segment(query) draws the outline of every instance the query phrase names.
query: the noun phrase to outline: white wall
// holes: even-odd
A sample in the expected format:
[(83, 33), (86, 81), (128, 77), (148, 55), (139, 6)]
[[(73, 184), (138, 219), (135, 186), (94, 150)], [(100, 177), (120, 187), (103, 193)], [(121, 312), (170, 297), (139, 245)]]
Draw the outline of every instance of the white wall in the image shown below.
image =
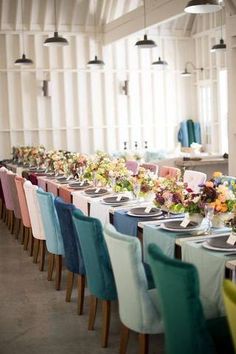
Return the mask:
[[(194, 53), (193, 42), (190, 38), (154, 38), (161, 48), (161, 55), (169, 62), (169, 68), (165, 73), (154, 70), (150, 64), (159, 56), (158, 49), (139, 51), (134, 45), (136, 41), (142, 34), (131, 37), (103, 48), (98, 54), (106, 63), (105, 70), (97, 72), (91, 72), (86, 67), (86, 62), (94, 56), (94, 41), (85, 34), (76, 34), (66, 35), (71, 45), (62, 49), (43, 48), (43, 43), (47, 36), (42, 33), (26, 33), (26, 55), (35, 61), (33, 67), (24, 69), (14, 67), (14, 60), (22, 54), (20, 48), (20, 35), (14, 32), (0, 34), (0, 93), (1, 97), (0, 112), (0, 159), (10, 157), (11, 145), (44, 144), (47, 149), (59, 148), (88, 153), (92, 153), (96, 149), (115, 151), (123, 148), (123, 142), (127, 140), (131, 148), (137, 140), (140, 147), (146, 139), (150, 148), (164, 148), (170, 150), (174, 149), (177, 143), (176, 136), (179, 121), (186, 118), (196, 118), (196, 100), (193, 82), (183, 80), (180, 75), (187, 60), (193, 60)], [(42, 97), (41, 85), (43, 79), (50, 79), (51, 87), (51, 98)], [(126, 78), (129, 82), (129, 96), (122, 95), (120, 85)]]

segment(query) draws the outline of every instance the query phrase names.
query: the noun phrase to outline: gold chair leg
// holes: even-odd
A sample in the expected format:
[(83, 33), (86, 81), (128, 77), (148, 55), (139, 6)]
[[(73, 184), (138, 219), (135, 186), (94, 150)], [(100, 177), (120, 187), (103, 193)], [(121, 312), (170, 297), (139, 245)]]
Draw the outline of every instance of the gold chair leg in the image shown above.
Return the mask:
[(67, 277), (66, 293), (66, 297), (65, 301), (68, 302), (72, 301), (71, 300), (71, 296), (73, 287), (74, 279), (74, 273), (69, 271), (68, 270)]
[(60, 290), (61, 282), (62, 266), (62, 257), (61, 255), (57, 255), (55, 256), (56, 272), (56, 281), (55, 286), (56, 290)]
[(148, 334), (146, 334), (140, 333), (139, 336), (139, 354), (148, 354), (149, 339)]
[(130, 330), (129, 329), (129, 328), (122, 324), (120, 340), (120, 345), (119, 354), (126, 354), (127, 350), (128, 343)]
[(54, 269), (55, 255), (51, 253), (49, 253), (48, 256), (48, 273), (47, 280), (50, 281), (52, 280), (53, 272)]
[(88, 329), (89, 330), (93, 330), (94, 328), (95, 321), (97, 308), (98, 299), (93, 295), (90, 295), (89, 312)]
[(78, 296), (77, 311), (78, 315), (82, 315), (83, 311), (84, 298), (85, 286), (85, 279), (86, 279), (84, 275), (80, 275), (79, 273), (78, 278)]
[(109, 332), (110, 324), (110, 319), (111, 305), (111, 301), (105, 300), (103, 300), (102, 303), (102, 331), (101, 346), (105, 348), (107, 347), (108, 343)]

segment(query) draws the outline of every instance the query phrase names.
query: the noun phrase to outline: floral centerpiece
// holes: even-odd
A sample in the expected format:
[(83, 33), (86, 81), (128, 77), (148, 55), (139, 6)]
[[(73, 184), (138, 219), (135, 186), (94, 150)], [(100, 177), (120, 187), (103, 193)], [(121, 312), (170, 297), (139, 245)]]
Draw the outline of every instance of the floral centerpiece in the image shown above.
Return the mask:
[(108, 183), (109, 177), (109, 164), (111, 163), (111, 159), (108, 154), (104, 153), (105, 152), (98, 151), (95, 155), (95, 156), (88, 160), (87, 163), (86, 167), (84, 171), (84, 178), (85, 178), (91, 181), (94, 181), (95, 184), (99, 184), (104, 186)]
[(111, 161), (109, 167), (109, 174), (108, 172), (109, 177), (108, 184), (113, 188), (114, 192), (121, 192), (132, 191), (132, 172), (127, 169), (125, 164), (125, 160), (121, 158), (118, 158), (118, 159)]
[(133, 189), (135, 188), (133, 187), (139, 185), (139, 190), (140, 190), (138, 194), (139, 197), (144, 197), (144, 198), (153, 193), (153, 189), (155, 185), (155, 179), (154, 174), (150, 171), (142, 167), (139, 167), (137, 175), (132, 178)]

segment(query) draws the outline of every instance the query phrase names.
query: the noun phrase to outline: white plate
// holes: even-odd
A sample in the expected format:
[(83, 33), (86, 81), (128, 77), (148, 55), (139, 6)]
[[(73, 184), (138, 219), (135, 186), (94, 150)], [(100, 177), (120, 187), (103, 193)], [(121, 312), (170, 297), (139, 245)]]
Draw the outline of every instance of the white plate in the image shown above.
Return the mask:
[(209, 245), (208, 242), (205, 242), (201, 245), (205, 248), (213, 251), (229, 252), (235, 251), (236, 252), (235, 246), (234, 248), (219, 248)]

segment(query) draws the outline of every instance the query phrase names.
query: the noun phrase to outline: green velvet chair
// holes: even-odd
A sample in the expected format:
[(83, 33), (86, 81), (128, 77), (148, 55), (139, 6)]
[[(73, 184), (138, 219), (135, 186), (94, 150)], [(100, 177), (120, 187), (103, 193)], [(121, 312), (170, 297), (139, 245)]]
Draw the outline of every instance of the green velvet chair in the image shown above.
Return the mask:
[(77, 236), (80, 244), (85, 267), (88, 287), (90, 292), (89, 319), (88, 329), (93, 331), (95, 319), (98, 299), (102, 301), (103, 312), (102, 327), (102, 334), (101, 347), (107, 347), (108, 341), (110, 318), (110, 313), (111, 301), (116, 300), (117, 296), (116, 287), (107, 247), (103, 234), (102, 226), (100, 220), (82, 215), (80, 211), (76, 210), (73, 213), (73, 220), (75, 227)]
[(206, 321), (204, 315), (199, 296), (199, 283), (198, 274), (194, 265), (170, 258), (164, 255), (160, 249), (154, 244), (148, 245), (148, 254), (149, 260), (157, 290), (157, 295), (160, 301), (160, 308), (164, 323), (166, 346), (166, 354), (211, 354), (215, 353), (228, 354), (234, 352), (226, 317), (217, 318)]
[(234, 345), (235, 352), (236, 354), (236, 284), (229, 280), (224, 280), (223, 287), (223, 294), (225, 306), (226, 311), (229, 324), (232, 337)]

